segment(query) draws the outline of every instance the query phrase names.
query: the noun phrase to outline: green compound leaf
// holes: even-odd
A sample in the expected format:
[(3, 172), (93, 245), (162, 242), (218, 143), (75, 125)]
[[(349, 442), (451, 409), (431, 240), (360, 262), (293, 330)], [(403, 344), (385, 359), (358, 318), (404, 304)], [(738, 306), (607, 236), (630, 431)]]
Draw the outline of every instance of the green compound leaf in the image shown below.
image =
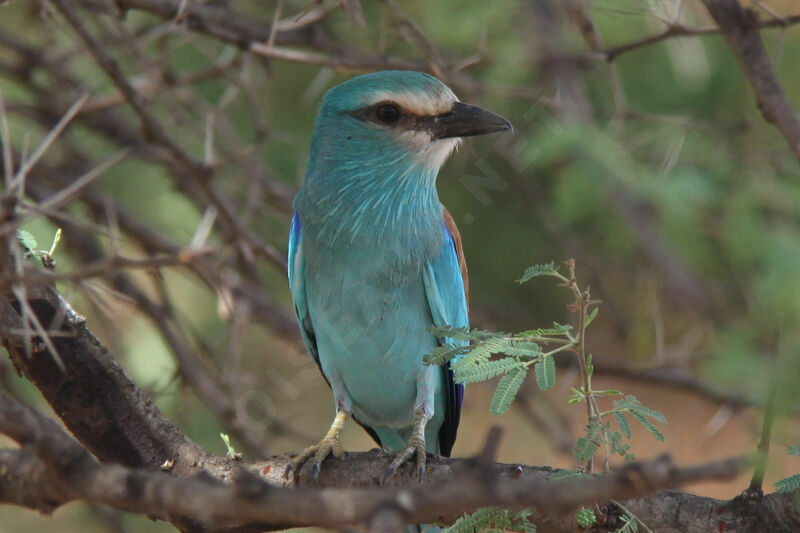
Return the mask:
[(636, 413), (657, 422), (663, 424), (667, 424), (667, 419), (663, 414), (656, 410), (643, 405), (634, 395), (627, 395), (622, 399), (614, 401), (614, 406), (615, 410), (625, 410), (630, 412), (631, 414)]
[(777, 492), (781, 492), (782, 493), (795, 491), (800, 489), (800, 474), (794, 474), (794, 475), (781, 479), (774, 483)]
[(458, 345), (451, 343), (445, 343), (430, 352), (424, 356), (424, 361), (426, 364), (439, 365), (443, 364), (448, 361), (453, 359), (468, 352), (470, 348), (466, 345)]
[(545, 356), (535, 364), (535, 372), (537, 384), (541, 390), (547, 390), (553, 387), (555, 384), (556, 373), (554, 360), (552, 356)]
[(793, 456), (797, 456), (800, 457), (800, 446), (789, 446), (787, 451), (789, 455)]
[(517, 513), (512, 517), (513, 525), (513, 531), (524, 533), (536, 533), (536, 526), (529, 519), (534, 513), (528, 509), (524, 509)]
[(587, 461), (594, 456), (599, 447), (597, 443), (584, 437), (579, 437), (573, 450), (574, 457), (579, 461), (583, 462)]
[(625, 435), (626, 437), (630, 439), (632, 435), (630, 427), (624, 412), (614, 411), (613, 413), (616, 420), (621, 430)]
[(515, 358), (511, 357), (507, 357), (502, 359), (482, 362), (478, 364), (468, 365), (457, 363), (454, 366), (454, 378), (457, 383), (468, 384), (487, 380), (502, 374), (505, 374), (511, 370), (524, 364)]
[(664, 441), (665, 437), (650, 421), (646, 416), (637, 411), (630, 411), (630, 415), (632, 416), (643, 426), (660, 441)]
[(547, 336), (563, 336), (571, 332), (573, 328), (571, 325), (564, 325), (554, 322), (552, 328), (540, 328), (526, 331), (515, 334), (514, 337), (523, 338)]
[(533, 278), (543, 276), (556, 276), (558, 269), (552, 261), (551, 263), (535, 265), (527, 268), (520, 279), (517, 280), (518, 283), (522, 284)]
[(513, 369), (504, 375), (498, 384), (493, 397), (490, 410), (492, 414), (497, 415), (502, 414), (509, 408), (515, 397), (527, 373), (528, 366), (521, 366)]
[(609, 446), (612, 451), (617, 454), (625, 458), (627, 458), (629, 454), (628, 453), (632, 445), (624, 443), (625, 438), (619, 430), (615, 430), (608, 438)]
[(427, 329), (427, 332), (441, 339), (449, 339), (458, 341), (483, 340), (494, 337), (504, 336), (504, 333), (494, 333), (476, 329), (471, 329), (467, 327), (453, 328), (447, 326), (443, 327), (431, 327)]
[(509, 338), (507, 345), (503, 348), (502, 352), (508, 355), (520, 357), (531, 358), (540, 356), (542, 352), (541, 346), (534, 342)]
[(488, 361), (492, 355), (502, 353), (504, 348), (507, 344), (506, 338), (499, 337), (493, 338), (478, 342), (472, 345), (467, 353), (459, 360), (459, 364), (470, 365), (479, 364)]

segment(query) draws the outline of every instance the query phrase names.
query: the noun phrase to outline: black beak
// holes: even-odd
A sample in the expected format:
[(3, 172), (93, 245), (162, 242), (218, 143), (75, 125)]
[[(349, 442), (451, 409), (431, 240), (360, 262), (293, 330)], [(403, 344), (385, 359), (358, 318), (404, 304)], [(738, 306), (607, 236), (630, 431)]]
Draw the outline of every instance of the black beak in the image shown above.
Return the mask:
[(503, 131), (514, 131), (511, 123), (501, 116), (473, 105), (456, 101), (449, 113), (432, 117), (427, 117), (425, 127), (430, 131), (432, 140), (457, 137), (464, 137), (480, 135)]

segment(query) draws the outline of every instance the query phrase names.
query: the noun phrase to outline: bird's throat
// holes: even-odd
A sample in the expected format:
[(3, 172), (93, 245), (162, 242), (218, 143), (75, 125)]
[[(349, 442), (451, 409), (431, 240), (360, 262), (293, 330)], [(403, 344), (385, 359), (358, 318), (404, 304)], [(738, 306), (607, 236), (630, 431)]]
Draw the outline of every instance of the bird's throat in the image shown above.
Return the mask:
[(361, 168), (329, 173), (326, 177), (310, 176), (298, 195), (296, 205), (304, 230), (304, 240), (322, 253), (325, 248), (343, 252), (369, 249), (383, 255), (388, 262), (408, 262), (422, 264), (439, 251), (443, 237), (442, 207), (435, 187), (436, 169), (407, 160), (380, 167), (366, 165)]

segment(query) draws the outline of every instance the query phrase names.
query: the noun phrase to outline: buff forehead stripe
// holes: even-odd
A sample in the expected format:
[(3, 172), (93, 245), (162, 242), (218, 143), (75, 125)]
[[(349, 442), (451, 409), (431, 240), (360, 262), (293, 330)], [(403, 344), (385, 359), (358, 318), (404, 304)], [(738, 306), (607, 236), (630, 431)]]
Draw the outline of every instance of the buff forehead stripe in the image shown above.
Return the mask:
[(370, 104), (374, 104), (385, 101), (391, 101), (396, 103), (409, 112), (421, 116), (435, 116), (450, 112), (452, 108), (453, 103), (458, 100), (453, 92), (448, 89), (435, 92), (424, 93), (413, 91), (378, 91), (371, 94), (369, 98)]

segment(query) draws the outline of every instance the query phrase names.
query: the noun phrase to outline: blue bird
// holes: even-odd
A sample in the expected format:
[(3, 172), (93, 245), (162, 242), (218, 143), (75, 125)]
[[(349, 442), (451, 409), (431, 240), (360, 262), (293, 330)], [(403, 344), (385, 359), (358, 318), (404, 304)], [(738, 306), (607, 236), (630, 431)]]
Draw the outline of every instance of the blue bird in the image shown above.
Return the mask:
[(441, 342), (427, 331), (431, 326), (468, 327), (467, 274), (458, 229), (439, 199), (435, 184), (438, 171), (462, 137), (514, 130), (509, 122), (498, 115), (459, 101), (449, 87), (430, 75), (409, 71), (385, 71), (355, 77), (327, 91), (316, 118), (305, 180), (296, 197), (289, 241), (288, 276), (297, 316), (306, 348), (332, 389), (337, 413), (326, 437), (297, 456), (287, 468), (286, 477), (312, 459), (312, 476), (316, 481), (322, 461), (330, 455), (345, 457), (339, 438), (344, 423), (351, 415), (381, 447), (397, 453), (382, 480), (413, 457), (421, 479), (428, 453), (448, 456), (455, 441), (464, 387), (454, 383), (450, 368), (423, 364), (423, 356)]

